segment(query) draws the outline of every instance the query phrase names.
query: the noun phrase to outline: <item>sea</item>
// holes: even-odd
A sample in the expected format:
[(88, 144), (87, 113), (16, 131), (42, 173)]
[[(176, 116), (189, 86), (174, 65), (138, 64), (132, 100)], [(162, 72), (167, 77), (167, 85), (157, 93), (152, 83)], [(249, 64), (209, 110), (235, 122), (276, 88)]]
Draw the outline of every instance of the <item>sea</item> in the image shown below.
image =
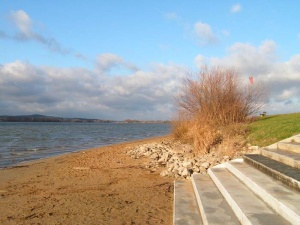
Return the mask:
[(114, 144), (129, 141), (170, 134), (170, 124), (164, 123), (85, 123), (43, 122), (0, 122), (0, 168), (8, 167), (22, 162), (34, 160), (87, 149), (89, 148)]

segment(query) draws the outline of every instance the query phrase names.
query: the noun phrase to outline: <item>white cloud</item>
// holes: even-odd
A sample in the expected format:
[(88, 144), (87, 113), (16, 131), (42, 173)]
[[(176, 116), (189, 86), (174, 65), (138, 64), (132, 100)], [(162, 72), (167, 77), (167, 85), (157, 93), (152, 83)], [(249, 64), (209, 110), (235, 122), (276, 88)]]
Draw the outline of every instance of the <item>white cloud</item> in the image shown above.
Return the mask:
[(19, 11), (12, 11), (10, 14), (10, 18), (13, 23), (17, 26), (22, 35), (23, 35), (27, 38), (31, 38), (33, 35), (31, 28), (32, 22), (29, 16), (26, 12), (22, 10), (17, 10)]
[(84, 117), (110, 119), (170, 119), (174, 112), (173, 103), (174, 97), (177, 92), (181, 80), (186, 74), (186, 69), (176, 65), (153, 65), (152, 69), (148, 71), (136, 70), (125, 76), (113, 75), (108, 74), (109, 69), (113, 69), (120, 64), (127, 66), (127, 63), (121, 57), (111, 54), (106, 54), (98, 56), (94, 70), (90, 70), (78, 68), (38, 67), (30, 64), (18, 61), (6, 64), (0, 66), (0, 115), (7, 114), (23, 114), (40, 113), (48, 115)]
[(227, 66), (225, 65), (230, 65), (235, 67), (239, 69), (242, 73), (246, 73), (250, 71), (253, 74), (264, 74), (269, 71), (273, 64), (276, 59), (276, 44), (272, 41), (264, 41), (258, 48), (250, 44), (244, 43), (236, 43), (228, 49), (228, 55), (223, 58), (210, 58), (209, 63), (213, 64), (222, 65)]
[(66, 54), (70, 54), (77, 58), (82, 60), (86, 60), (86, 57), (82, 54), (74, 51), (73, 49), (64, 47), (54, 38), (46, 36), (34, 30), (34, 25), (35, 23), (30, 17), (24, 10), (18, 10), (16, 11), (11, 11), (8, 17), (10, 21), (17, 29), (14, 34), (9, 34), (5, 32), (0, 30), (0, 39), (11, 39), (17, 41), (34, 41), (42, 45), (52, 52), (54, 52), (65, 55)]
[(197, 38), (200, 44), (202, 45), (206, 45), (213, 44), (217, 42), (217, 38), (216, 37), (213, 33), (211, 28), (208, 24), (200, 22), (197, 22), (194, 26), (194, 30)]
[(262, 42), (259, 46), (255, 46), (245, 43), (236, 43), (229, 48), (227, 56), (220, 58), (215, 57), (207, 58), (200, 55), (195, 58), (195, 62), (198, 67), (202, 66), (204, 62), (209, 65), (232, 67), (236, 68), (245, 79), (246, 82), (249, 76), (254, 76), (254, 83), (258, 82), (262, 82), (264, 83), (269, 94), (268, 105), (267, 111), (273, 113), (280, 113), (299, 112), (300, 106), (300, 59), (300, 55), (295, 55), (285, 62), (279, 62), (276, 53), (276, 43), (270, 40)]
[(276, 97), (276, 100), (280, 102), (283, 101), (291, 100), (294, 96), (299, 93), (298, 89), (299, 88), (293, 87), (292, 88), (284, 90)]
[(139, 69), (138, 68), (132, 64), (125, 61), (124, 59), (117, 55), (110, 53), (103, 53), (105, 54), (98, 55), (96, 61), (96, 65), (98, 70), (103, 73), (104, 72), (109, 72), (112, 68), (116, 68), (117, 67), (122, 69), (126, 69), (131, 71), (135, 71)]
[(196, 56), (194, 60), (195, 63), (197, 67), (198, 68), (200, 69), (207, 64), (206, 58), (202, 55), (200, 54)]
[(236, 13), (241, 11), (242, 8), (240, 4), (234, 4), (231, 8), (230, 12), (232, 13)]

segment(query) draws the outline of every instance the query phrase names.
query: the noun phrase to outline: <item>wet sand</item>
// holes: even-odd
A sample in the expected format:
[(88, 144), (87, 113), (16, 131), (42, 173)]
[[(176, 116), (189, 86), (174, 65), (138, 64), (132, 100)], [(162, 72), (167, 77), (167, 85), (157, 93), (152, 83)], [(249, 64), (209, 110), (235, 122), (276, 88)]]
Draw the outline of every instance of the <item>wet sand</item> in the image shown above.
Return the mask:
[(159, 176), (161, 170), (151, 171), (144, 166), (150, 161), (146, 158), (136, 159), (130, 158), (126, 153), (129, 147), (133, 147), (140, 144), (158, 142), (172, 138), (165, 136), (96, 148), (21, 164), (17, 166), (0, 170), (0, 224), (8, 225), (13, 224), (52, 224), (73, 224), (103, 225), (152, 224), (172, 224), (173, 202), (173, 179)]

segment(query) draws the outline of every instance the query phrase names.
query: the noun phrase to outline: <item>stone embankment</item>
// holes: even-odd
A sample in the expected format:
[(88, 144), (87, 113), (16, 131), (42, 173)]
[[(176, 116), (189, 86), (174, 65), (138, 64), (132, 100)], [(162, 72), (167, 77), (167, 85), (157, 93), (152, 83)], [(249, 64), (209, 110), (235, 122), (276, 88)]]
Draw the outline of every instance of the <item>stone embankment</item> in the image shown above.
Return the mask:
[(205, 173), (209, 168), (214, 166), (231, 160), (231, 157), (227, 155), (221, 155), (214, 152), (209, 153), (200, 157), (195, 157), (192, 153), (192, 146), (178, 143), (179, 142), (165, 141), (167, 142), (144, 144), (128, 150), (127, 153), (130, 157), (134, 159), (138, 159), (142, 157), (146, 157), (150, 158), (150, 162), (145, 167), (153, 171), (160, 167), (165, 167), (167, 168), (160, 173), (161, 176), (167, 176), (177, 178), (182, 178), (189, 179), (193, 173)]

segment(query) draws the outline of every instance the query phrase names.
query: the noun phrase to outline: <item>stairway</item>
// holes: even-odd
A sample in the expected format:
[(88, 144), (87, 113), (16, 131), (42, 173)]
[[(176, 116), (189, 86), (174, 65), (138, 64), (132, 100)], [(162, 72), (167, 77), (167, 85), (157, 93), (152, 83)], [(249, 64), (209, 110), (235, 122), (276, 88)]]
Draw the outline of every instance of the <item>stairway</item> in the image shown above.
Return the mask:
[(260, 150), (260, 154), (250, 154), (244, 155), (243, 159), (236, 159), (209, 169), (207, 174), (193, 174), (191, 180), (176, 180), (174, 187), (174, 206), (173, 225), (219, 224), (225, 225), (238, 224), (253, 224), (270, 225), (289, 224), (300, 225), (300, 134), (284, 140), (283, 140)]

